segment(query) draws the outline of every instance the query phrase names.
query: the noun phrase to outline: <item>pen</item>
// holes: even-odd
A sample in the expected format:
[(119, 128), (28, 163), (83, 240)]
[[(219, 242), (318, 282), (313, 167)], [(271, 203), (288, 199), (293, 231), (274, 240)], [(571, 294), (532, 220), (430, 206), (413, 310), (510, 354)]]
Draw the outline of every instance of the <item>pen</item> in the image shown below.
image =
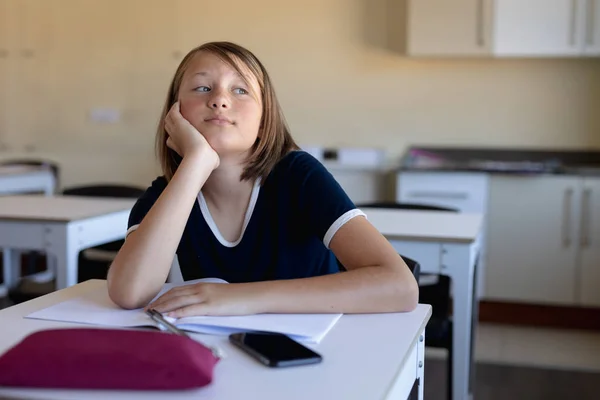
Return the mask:
[[(168, 321), (163, 317), (161, 313), (153, 309), (150, 309), (145, 311), (146, 314), (150, 316), (151, 319), (157, 323), (159, 327), (170, 332), (181, 336), (190, 337), (189, 335)], [(205, 346), (210, 349), (214, 356), (219, 359), (224, 358), (223, 353), (217, 348), (209, 346)]]
[(146, 310), (146, 314), (150, 316), (155, 322), (159, 324), (159, 326), (172, 333), (182, 336), (189, 337), (189, 335), (172, 324), (163, 317), (161, 313), (153, 309), (148, 309), (150, 310)]

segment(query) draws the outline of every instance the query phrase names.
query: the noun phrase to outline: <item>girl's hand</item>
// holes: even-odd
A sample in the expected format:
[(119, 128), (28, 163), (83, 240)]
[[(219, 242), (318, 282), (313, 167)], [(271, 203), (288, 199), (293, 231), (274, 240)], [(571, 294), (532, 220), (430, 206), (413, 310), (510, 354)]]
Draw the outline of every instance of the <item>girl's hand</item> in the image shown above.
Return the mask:
[(253, 297), (250, 290), (245, 289), (249, 286), (242, 284), (200, 283), (190, 285), (186, 285), (174, 288), (165, 293), (145, 308), (148, 309), (154, 309), (168, 316), (178, 318), (192, 316), (221, 315), (242, 315), (255, 314), (260, 312), (258, 307), (254, 305)]
[(182, 158), (194, 154), (203, 158), (207, 158), (214, 161), (215, 170), (219, 165), (220, 160), (218, 155), (205, 138), (189, 121), (184, 118), (180, 112), (180, 106), (179, 102), (175, 102), (169, 111), (165, 119), (165, 129), (168, 133), (167, 146), (179, 154)]

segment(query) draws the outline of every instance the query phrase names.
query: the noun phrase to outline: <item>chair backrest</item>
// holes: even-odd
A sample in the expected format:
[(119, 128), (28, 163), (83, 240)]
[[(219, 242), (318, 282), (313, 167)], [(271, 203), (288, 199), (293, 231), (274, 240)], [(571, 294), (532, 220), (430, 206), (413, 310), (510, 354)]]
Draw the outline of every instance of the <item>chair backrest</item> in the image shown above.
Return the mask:
[(140, 187), (118, 184), (98, 184), (96, 185), (90, 185), (76, 186), (64, 189), (62, 192), (63, 195), (83, 196), (94, 197), (104, 197), (127, 198), (138, 198), (146, 191)]
[[(400, 256), (404, 261), (405, 262), (415, 278), (418, 282), (420, 275), (420, 264), (416, 261), (407, 257), (400, 255)], [(346, 269), (341, 263), (339, 260), (337, 260), (340, 271), (346, 271)]]
[(54, 162), (45, 160), (35, 159), (13, 159), (9, 160), (1, 161), (0, 165), (5, 166), (16, 166), (20, 165), (25, 166), (33, 166), (37, 167), (44, 168), (51, 170), (54, 176), (55, 182), (55, 187), (59, 187), (60, 168), (58, 164)]
[(385, 202), (376, 202), (372, 203), (363, 204), (356, 206), (359, 208), (378, 208), (399, 209), (412, 210), (435, 211), (459, 212), (459, 210), (454, 208), (438, 206), (424, 204), (414, 203), (407, 203)]
[(416, 261), (410, 258), (400, 255), (409, 268), (413, 274), (418, 283), (420, 276), (420, 264)]
[[(435, 274), (419, 274), (419, 276), (436, 278), (435, 284), (419, 284), (419, 302), (432, 305), (433, 317), (444, 319), (448, 317), (450, 305), (450, 279), (448, 276)], [(356, 207), (361, 208), (381, 208), (396, 209), (413, 210), (432, 211), (459, 212), (459, 210), (453, 208), (414, 203), (378, 202), (365, 204)]]

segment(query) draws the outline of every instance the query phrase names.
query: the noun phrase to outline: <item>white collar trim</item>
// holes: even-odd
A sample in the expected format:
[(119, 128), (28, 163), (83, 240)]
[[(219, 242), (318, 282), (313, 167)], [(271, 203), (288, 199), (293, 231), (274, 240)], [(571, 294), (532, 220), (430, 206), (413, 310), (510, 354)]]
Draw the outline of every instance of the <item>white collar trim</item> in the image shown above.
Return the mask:
[(247, 210), (246, 211), (241, 233), (239, 238), (236, 241), (232, 242), (225, 239), (220, 232), (208, 208), (205, 198), (201, 191), (198, 195), (198, 200), (201, 212), (204, 218), (214, 235), (221, 244), (227, 247), (235, 247), (240, 243), (242, 239), (247, 226), (250, 220), (257, 201), (260, 189), (260, 176), (255, 182), (251, 195)]

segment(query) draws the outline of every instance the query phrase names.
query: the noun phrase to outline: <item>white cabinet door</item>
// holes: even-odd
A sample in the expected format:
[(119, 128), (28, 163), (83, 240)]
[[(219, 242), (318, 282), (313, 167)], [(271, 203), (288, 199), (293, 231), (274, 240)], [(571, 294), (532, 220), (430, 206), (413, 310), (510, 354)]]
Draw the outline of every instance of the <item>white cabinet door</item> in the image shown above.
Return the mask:
[(583, 191), (581, 219), (580, 248), (581, 246), (580, 262), (579, 291), (580, 295), (579, 304), (585, 306), (600, 307), (600, 178), (591, 179), (585, 178), (583, 185)]
[(437, 56), (450, 55), (457, 56), (461, 55), (468, 56), (490, 54), (491, 50), (490, 32), (491, 24), (491, 0), (409, 0), (407, 10), (407, 53), (414, 56)]
[(551, 176), (521, 176), (495, 175), (491, 177), (489, 205), (486, 280), (486, 298), (502, 301), (512, 301), (526, 303), (574, 305), (576, 301), (575, 291), (576, 285), (576, 263), (579, 244), (579, 223), (581, 195), (581, 179), (577, 177)]
[(572, 56), (582, 55), (585, 31), (585, 22), (586, 0), (495, 0), (494, 5), (494, 54), (501, 56)]
[(584, 54), (591, 56), (600, 56), (600, 0), (586, 0), (585, 19), (585, 33)]

